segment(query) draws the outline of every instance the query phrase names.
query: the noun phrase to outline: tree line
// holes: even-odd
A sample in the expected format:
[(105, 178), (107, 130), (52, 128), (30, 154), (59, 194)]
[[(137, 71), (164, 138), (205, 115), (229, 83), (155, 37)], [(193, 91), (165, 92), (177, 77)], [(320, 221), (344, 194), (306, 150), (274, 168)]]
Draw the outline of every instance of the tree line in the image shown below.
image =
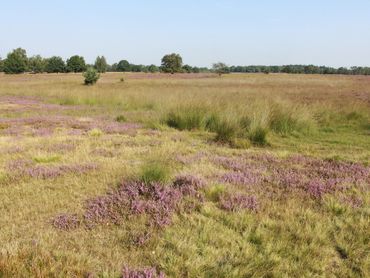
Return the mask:
[(303, 74), (334, 74), (357, 75), (370, 75), (370, 67), (354, 67), (348, 68), (344, 67), (336, 68), (323, 66), (307, 65), (262, 66), (228, 66), (221, 62), (213, 64), (213, 68), (201, 67), (194, 67), (183, 63), (182, 57), (178, 54), (174, 53), (166, 55), (162, 58), (160, 66), (154, 65), (143, 65), (131, 64), (125, 59), (111, 65), (108, 64), (104, 56), (98, 56), (92, 65), (86, 63), (84, 57), (77, 55), (72, 56), (66, 60), (58, 56), (54, 56), (49, 58), (44, 58), (39, 55), (28, 57), (26, 51), (20, 47), (10, 52), (5, 59), (0, 59), (0, 72), (4, 72), (8, 74), (14, 74), (27, 72), (36, 73), (47, 73), (84, 72), (89, 68), (95, 68), (99, 73), (110, 72), (149, 72), (153, 73), (157, 72), (172, 73), (190, 73), (213, 72), (218, 73), (219, 75), (227, 73), (280, 73)]

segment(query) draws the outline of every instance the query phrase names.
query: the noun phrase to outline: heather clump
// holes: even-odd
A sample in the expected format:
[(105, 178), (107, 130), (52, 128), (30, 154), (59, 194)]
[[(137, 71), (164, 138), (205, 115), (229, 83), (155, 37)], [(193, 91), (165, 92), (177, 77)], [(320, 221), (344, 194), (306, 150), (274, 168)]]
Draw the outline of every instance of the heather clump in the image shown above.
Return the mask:
[(253, 211), (257, 211), (258, 209), (258, 202), (256, 196), (248, 196), (243, 194), (237, 193), (233, 194), (226, 194), (222, 195), (219, 201), (219, 207), (224, 210), (228, 211), (235, 212), (246, 209), (249, 210)]
[(53, 226), (58, 229), (67, 231), (75, 229), (79, 227), (81, 223), (81, 221), (78, 216), (77, 214), (60, 214), (53, 218), (52, 223)]
[(94, 163), (76, 164), (55, 165), (41, 164), (35, 164), (35, 162), (31, 160), (19, 159), (21, 160), (14, 160), (8, 164), (8, 170), (19, 177), (27, 177), (45, 179), (56, 178), (65, 174), (83, 174), (93, 170), (96, 170), (98, 166)]
[(159, 272), (154, 268), (150, 267), (138, 269), (134, 269), (130, 268), (127, 266), (125, 266), (122, 271), (122, 278), (165, 278), (165, 276), (163, 272)]

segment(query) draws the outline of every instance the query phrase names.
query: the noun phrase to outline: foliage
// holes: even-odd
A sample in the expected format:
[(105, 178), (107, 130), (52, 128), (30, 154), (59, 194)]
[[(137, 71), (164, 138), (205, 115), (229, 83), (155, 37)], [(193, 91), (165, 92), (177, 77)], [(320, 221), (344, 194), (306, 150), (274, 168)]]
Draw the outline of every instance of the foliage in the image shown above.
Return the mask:
[(171, 54), (166, 55), (162, 58), (161, 69), (162, 71), (168, 73), (174, 73), (181, 72), (182, 70), (182, 58), (179, 54), (173, 53)]
[(106, 60), (104, 56), (98, 56), (96, 59), (94, 66), (96, 70), (100, 73), (105, 73), (107, 70), (108, 65)]
[(121, 72), (129, 72), (131, 70), (130, 63), (126, 60), (123, 60), (119, 61), (119, 62), (116, 67), (116, 71)]
[(7, 59), (4, 62), (4, 72), (8, 74), (17, 74), (26, 72), (28, 69), (28, 60), (27, 55), (25, 50), (21, 48), (17, 48), (7, 55)]
[(37, 56), (30, 57), (28, 62), (29, 68), (29, 70), (33, 73), (41, 73), (45, 72), (46, 68), (46, 63), (47, 63), (45, 59), (44, 59), (39, 55), (35, 55)]
[(152, 73), (158, 72), (159, 70), (159, 69), (156, 65), (152, 64), (153, 65), (148, 66), (148, 71)]
[(50, 57), (52, 58), (47, 59), (46, 66), (46, 72), (51, 73), (58, 73), (65, 72), (66, 68), (66, 65), (64, 61), (61, 57), (56, 56)]
[(214, 64), (213, 64), (212, 68), (214, 72), (218, 74), (220, 77), (223, 74), (229, 73), (230, 71), (228, 67), (225, 63), (219, 62)]
[(1, 56), (0, 59), (0, 72), (3, 72), (4, 70), (4, 60), (2, 60)]
[(86, 70), (86, 64), (84, 59), (82, 56), (74, 55), (67, 60), (67, 71), (76, 73), (78, 72), (82, 72)]
[(99, 80), (100, 76), (100, 75), (97, 70), (92, 67), (89, 67), (85, 73), (83, 75), (85, 79), (84, 81), (85, 85), (92, 85), (94, 84)]

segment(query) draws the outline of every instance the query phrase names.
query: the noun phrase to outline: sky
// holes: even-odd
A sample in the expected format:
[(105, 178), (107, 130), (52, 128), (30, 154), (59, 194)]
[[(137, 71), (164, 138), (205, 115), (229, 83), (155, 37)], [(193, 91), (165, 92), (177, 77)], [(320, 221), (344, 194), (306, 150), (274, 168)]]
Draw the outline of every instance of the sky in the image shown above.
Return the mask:
[(175, 52), (181, 55), (185, 64), (196, 66), (208, 66), (220, 61), (230, 65), (264, 65), (309, 64), (333, 66), (370, 66), (370, 0), (364, 0), (182, 0), (72, 0), (0, 0), (0, 56), (5, 57), (8, 52), (17, 47), (26, 49), (29, 56), (39, 54), (45, 57), (56, 55), (66, 58), (76, 54), (84, 56), (87, 62), (92, 63), (98, 55), (104, 55), (111, 64), (123, 59), (136, 64), (159, 64), (163, 55)]

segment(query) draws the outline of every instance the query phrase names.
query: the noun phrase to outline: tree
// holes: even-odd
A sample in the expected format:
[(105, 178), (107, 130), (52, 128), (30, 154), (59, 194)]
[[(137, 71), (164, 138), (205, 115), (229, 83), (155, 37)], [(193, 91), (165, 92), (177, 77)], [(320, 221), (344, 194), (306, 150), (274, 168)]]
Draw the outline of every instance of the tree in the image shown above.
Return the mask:
[(159, 69), (156, 65), (152, 64), (153, 65), (148, 66), (148, 71), (152, 73), (158, 72), (159, 70)]
[(67, 69), (69, 72), (73, 72), (77, 73), (78, 72), (82, 72), (86, 70), (86, 64), (84, 59), (82, 56), (74, 55), (67, 60)]
[(7, 55), (7, 59), (4, 62), (4, 72), (8, 74), (16, 74), (23, 73), (28, 70), (27, 69), (28, 65), (28, 60), (27, 55), (25, 50), (21, 48), (17, 48)]
[(1, 58), (0, 56), (0, 72), (3, 72), (4, 70), (4, 62)]
[(189, 65), (187, 65), (187, 64), (182, 67), (182, 68), (185, 73), (189, 73), (193, 72), (193, 68)]
[(217, 73), (220, 77), (222, 74), (229, 73), (230, 73), (230, 69), (229, 68), (225, 63), (220, 62), (213, 64), (213, 68), (212, 66), (213, 71)]
[(84, 83), (86, 84), (84, 85), (92, 85), (96, 83), (100, 77), (100, 75), (97, 70), (93, 67), (88, 67), (86, 71), (83, 75), (85, 79)]
[(127, 72), (131, 70), (131, 68), (130, 63), (126, 60), (121, 60), (117, 65), (116, 70), (120, 72)]
[(47, 59), (46, 66), (46, 72), (51, 73), (56, 73), (65, 72), (66, 68), (65, 62), (64, 61), (61, 57), (57, 56), (50, 57), (52, 58)]
[(108, 65), (104, 56), (98, 56), (96, 59), (95, 64), (94, 66), (96, 70), (100, 73), (105, 73), (107, 71)]
[(46, 68), (46, 60), (41, 57), (40, 55), (35, 55), (37, 56), (30, 57), (28, 63), (29, 70), (33, 73), (40, 73), (45, 72)]
[(162, 71), (168, 73), (172, 73), (181, 72), (182, 70), (182, 66), (183, 62), (182, 61), (182, 57), (178, 54), (173, 53), (171, 54), (165, 55), (162, 59), (162, 63), (161, 65)]

